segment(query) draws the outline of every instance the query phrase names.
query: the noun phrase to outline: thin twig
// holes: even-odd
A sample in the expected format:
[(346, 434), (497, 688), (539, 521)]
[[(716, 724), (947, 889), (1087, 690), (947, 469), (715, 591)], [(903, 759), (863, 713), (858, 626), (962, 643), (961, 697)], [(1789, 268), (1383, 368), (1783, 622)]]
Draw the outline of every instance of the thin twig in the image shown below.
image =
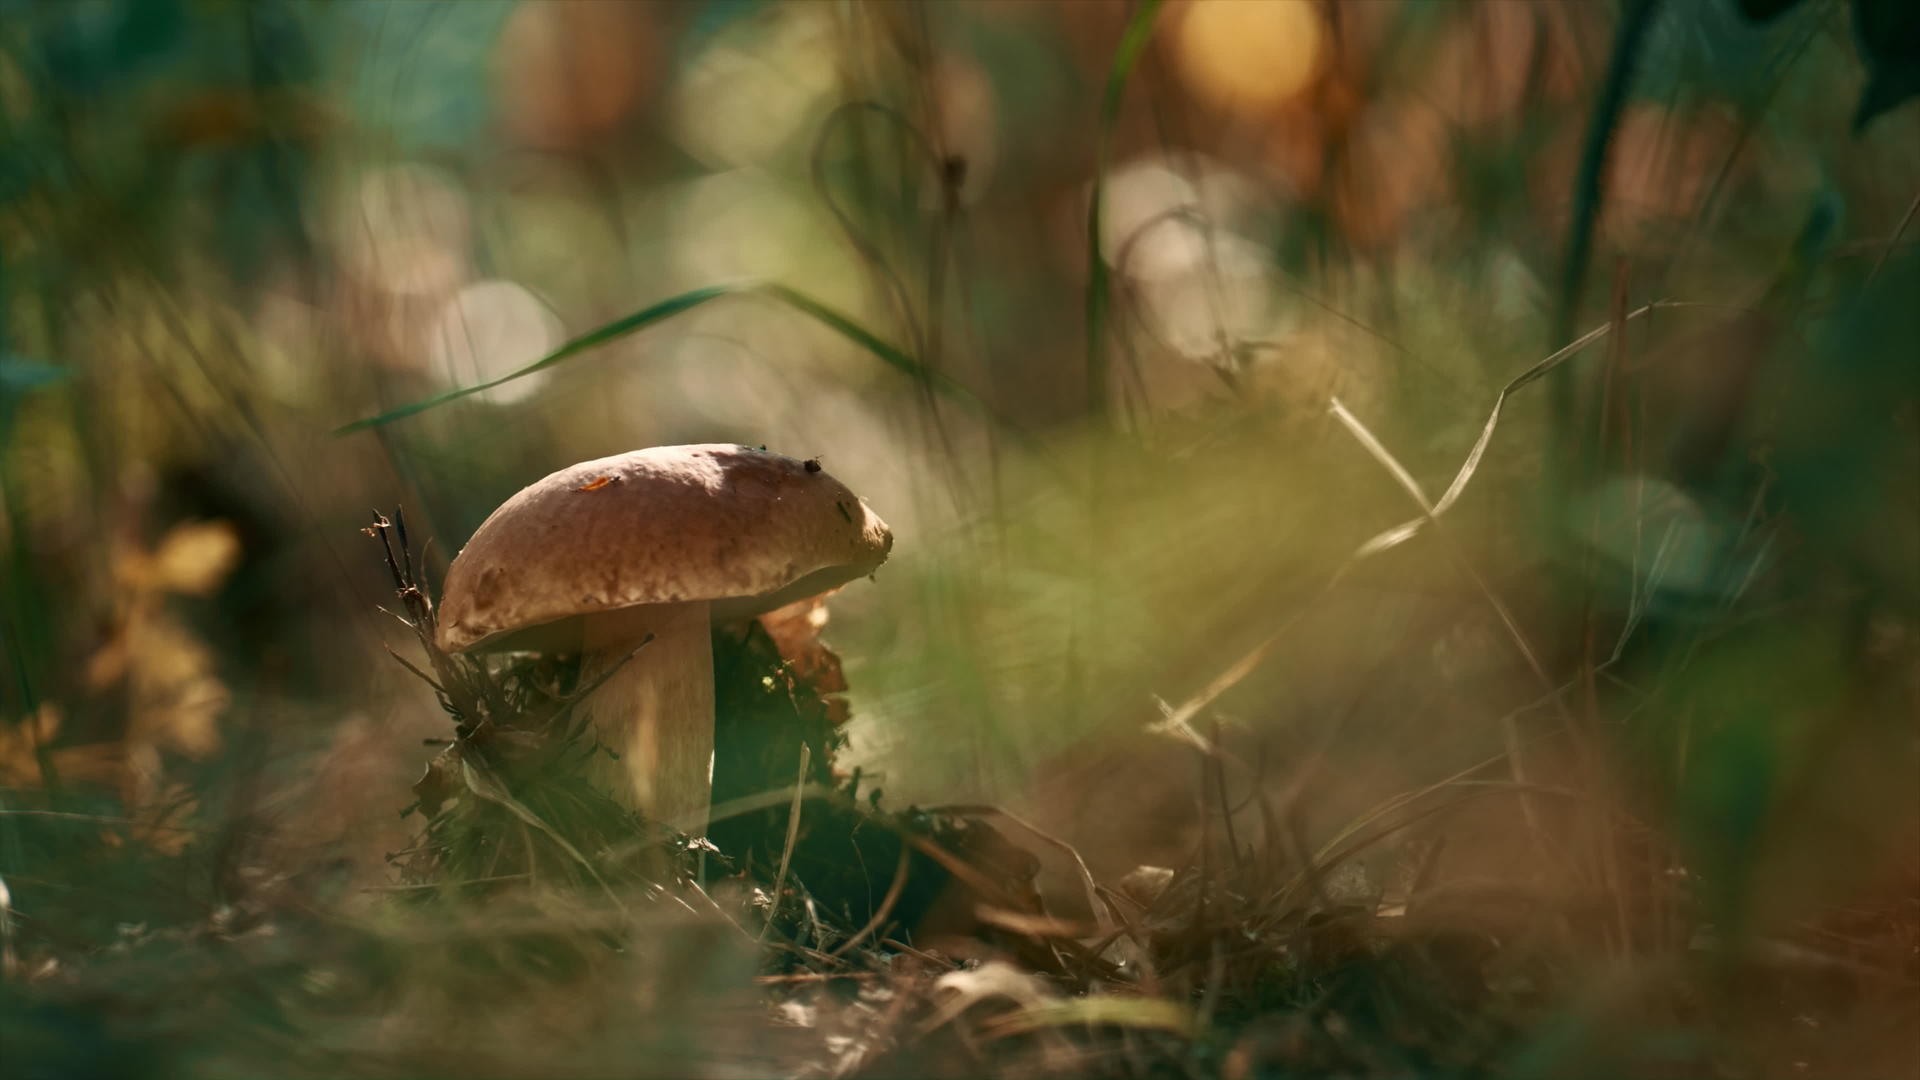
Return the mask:
[(1066, 853), (1074, 862), (1092, 910), (1102, 934), (1112, 930), (1113, 925), (1104, 913), (1108, 906), (1102, 901), (1098, 886), (1085, 860), (1073, 845), (1048, 833), (1024, 819), (1000, 807), (989, 804), (960, 804), (932, 808), (931, 813), (973, 817), (991, 815), (1002, 817), (1039, 839)]
[(757, 940), (763, 942), (776, 920), (781, 905), (792, 854), (796, 844), (811, 758), (810, 746), (803, 741), (801, 747), (798, 772), (789, 809), (788, 823), (783, 848), (774, 883), (771, 902), (765, 923)]
[(890, 916), (903, 890), (907, 879), (911, 853), (909, 846), (902, 844), (898, 864), (894, 878), (879, 907), (868, 922), (852, 936), (828, 952), (828, 956), (838, 958), (883, 926)]
[(403, 657), (390, 646), (382, 642), (382, 647), (385, 652), (408, 671), (425, 682), (443, 698), (447, 697), (445, 689), (429, 675), (414, 664)]

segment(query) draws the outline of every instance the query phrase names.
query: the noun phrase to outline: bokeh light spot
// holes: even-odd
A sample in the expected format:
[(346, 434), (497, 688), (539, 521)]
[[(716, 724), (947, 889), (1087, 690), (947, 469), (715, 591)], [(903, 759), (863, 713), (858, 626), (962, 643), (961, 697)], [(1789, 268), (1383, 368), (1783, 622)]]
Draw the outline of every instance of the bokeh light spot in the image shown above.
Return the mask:
[(1176, 42), (1178, 69), (1193, 94), (1216, 106), (1239, 112), (1260, 112), (1285, 103), (1309, 87), (1323, 61), (1327, 35), (1318, 7), (1307, 0), (1195, 0), (1180, 22)]

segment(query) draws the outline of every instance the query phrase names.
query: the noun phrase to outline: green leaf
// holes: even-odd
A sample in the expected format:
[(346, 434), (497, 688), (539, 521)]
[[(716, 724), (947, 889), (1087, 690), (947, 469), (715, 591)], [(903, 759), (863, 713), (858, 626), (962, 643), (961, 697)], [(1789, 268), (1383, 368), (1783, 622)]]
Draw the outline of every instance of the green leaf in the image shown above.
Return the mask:
[(1088, 408), (1096, 416), (1105, 412), (1107, 389), (1105, 337), (1111, 273), (1101, 249), (1104, 181), (1111, 155), (1112, 133), (1118, 119), (1127, 80), (1150, 39), (1161, 0), (1149, 0), (1139, 6), (1130, 19), (1109, 71), (1100, 112), (1093, 184), (1087, 217), (1088, 284), (1085, 304)]
[(772, 283), (712, 286), (679, 294), (597, 328), (567, 342), (541, 359), (495, 380), (449, 391), (338, 427), (332, 434), (344, 435), (390, 423), (546, 369), (565, 360), (725, 296), (759, 294), (775, 299), (827, 326), (889, 366), (911, 376), (925, 380), (945, 394), (979, 409), (981, 403), (960, 385), (924, 367), (909, 354), (875, 335), (850, 317), (790, 287)]

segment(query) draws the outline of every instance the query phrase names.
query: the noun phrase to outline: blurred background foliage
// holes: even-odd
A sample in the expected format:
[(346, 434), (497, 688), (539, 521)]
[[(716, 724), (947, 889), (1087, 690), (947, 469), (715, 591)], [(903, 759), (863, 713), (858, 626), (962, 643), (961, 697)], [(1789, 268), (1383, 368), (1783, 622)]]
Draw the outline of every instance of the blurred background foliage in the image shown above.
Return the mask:
[[(1730, 0), (1655, 4), (1610, 141), (1596, 216), (1577, 215), (1580, 159), (1621, 21), (1615, 4), (1340, 0), (812, 2), (0, 1), (0, 597), (0, 860), (22, 949), (100, 948), (125, 923), (178, 921), (271, 877), (316, 904), (383, 881), (410, 784), (445, 724), (428, 691), (380, 655), (385, 573), (356, 534), (371, 505), (403, 504), (435, 578), (466, 535), (509, 493), (563, 464), (653, 444), (731, 440), (821, 459), (896, 528), (894, 560), (834, 598), (827, 636), (845, 661), (852, 713), (842, 760), (897, 802), (1004, 802), (1078, 845), (1103, 879), (1142, 864), (1182, 866), (1209, 840), (1193, 740), (1221, 746), (1235, 792), (1272, 791), (1317, 839), (1387, 798), (1505, 755), (1488, 774), (1583, 794), (1573, 810), (1504, 796), (1452, 819), (1448, 874), (1630, 892), (1696, 879), (1717, 933), (1780, 932), (1835, 910), (1901, 911), (1911, 933), (1920, 818), (1919, 256), (1920, 108), (1894, 106), (1855, 128), (1865, 74), (1854, 24), (1885, 6), (1810, 0), (1762, 22)], [(335, 429), (453, 389), (498, 379), (653, 303), (720, 285), (741, 288), (486, 391), (346, 435)], [(1367, 540), (1422, 513), (1388, 463), (1433, 497), (1490, 429), (1471, 482), (1435, 526), (1356, 562)], [(1500, 388), (1552, 353), (1560, 304), (1594, 340), (1547, 376), (1574, 405), (1556, 414), (1541, 383), (1519, 389), (1488, 428)], [(1564, 297), (1569, 236), (1590, 224), (1595, 239), (1582, 296)], [(1114, 61), (1131, 20), (1149, 36), (1131, 67)]]

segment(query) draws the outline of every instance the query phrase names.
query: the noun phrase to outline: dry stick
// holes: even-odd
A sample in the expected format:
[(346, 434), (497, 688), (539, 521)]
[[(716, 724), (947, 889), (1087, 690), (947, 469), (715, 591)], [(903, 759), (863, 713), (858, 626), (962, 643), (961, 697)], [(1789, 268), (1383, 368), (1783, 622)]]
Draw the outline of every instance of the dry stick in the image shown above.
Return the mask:
[(756, 941), (764, 942), (767, 934), (774, 924), (782, 902), (784, 886), (790, 867), (791, 856), (796, 844), (811, 755), (810, 746), (803, 741), (801, 748), (798, 772), (789, 809), (789, 818), (782, 852), (775, 879), (771, 903), (766, 920)]

